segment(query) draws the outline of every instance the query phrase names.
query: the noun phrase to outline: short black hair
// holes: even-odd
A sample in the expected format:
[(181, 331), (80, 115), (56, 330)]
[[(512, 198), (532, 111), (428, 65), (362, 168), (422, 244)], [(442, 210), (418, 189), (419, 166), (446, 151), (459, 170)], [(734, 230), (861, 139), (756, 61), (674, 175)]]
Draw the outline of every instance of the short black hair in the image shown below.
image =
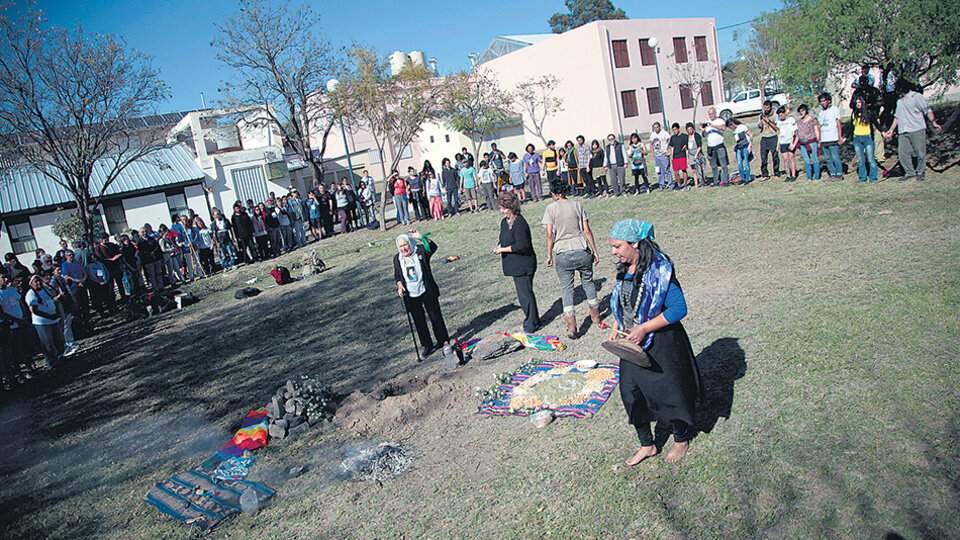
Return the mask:
[(776, 111), (777, 114), (784, 113), (786, 113), (787, 112), (786, 107), (781, 105)]
[(674, 122), (671, 127), (672, 130), (674, 128), (679, 129), (681, 124)]
[(694, 128), (695, 130), (695, 125), (691, 122), (687, 122), (685, 126), (687, 128)]
[(832, 101), (832, 97), (830, 93), (828, 92), (823, 92), (818, 95), (818, 101), (823, 100), (825, 100)]

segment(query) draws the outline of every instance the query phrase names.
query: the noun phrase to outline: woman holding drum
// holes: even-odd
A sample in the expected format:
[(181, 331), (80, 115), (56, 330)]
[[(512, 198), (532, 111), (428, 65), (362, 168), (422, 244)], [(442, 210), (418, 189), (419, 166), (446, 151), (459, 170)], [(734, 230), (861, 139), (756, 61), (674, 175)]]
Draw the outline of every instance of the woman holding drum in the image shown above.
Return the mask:
[[(687, 314), (687, 307), (670, 258), (663, 254), (654, 240), (653, 225), (639, 220), (629, 219), (617, 222), (609, 232), (612, 254), (619, 259), (616, 284), (612, 292), (610, 304), (618, 329), (610, 333), (609, 340), (621, 342), (620, 346), (633, 347), (642, 360), (636, 363), (627, 360), (628, 355), (621, 355), (620, 372), (621, 396), (630, 422), (636, 430), (642, 447), (626, 463), (631, 466), (658, 454), (671, 434), (675, 443), (665, 459), (669, 462), (677, 462), (683, 458), (695, 433), (693, 425), (695, 406), (700, 387), (699, 375), (690, 341), (680, 321)], [(651, 433), (650, 424), (656, 420), (655, 432)]]

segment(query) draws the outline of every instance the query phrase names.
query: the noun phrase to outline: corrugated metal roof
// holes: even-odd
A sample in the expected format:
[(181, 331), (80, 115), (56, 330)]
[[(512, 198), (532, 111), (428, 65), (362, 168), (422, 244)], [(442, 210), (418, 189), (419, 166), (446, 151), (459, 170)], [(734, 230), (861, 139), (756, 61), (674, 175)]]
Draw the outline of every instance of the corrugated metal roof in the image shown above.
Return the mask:
[[(160, 149), (127, 166), (107, 188), (104, 196), (112, 196), (203, 179), (205, 175), (187, 151), (180, 144)], [(32, 167), (5, 172), (6, 178), (0, 179), (0, 211), (4, 214), (27, 211), (33, 209), (74, 203), (74, 199), (63, 187)], [(91, 192), (98, 193), (112, 164), (107, 157), (94, 164), (91, 186)]]

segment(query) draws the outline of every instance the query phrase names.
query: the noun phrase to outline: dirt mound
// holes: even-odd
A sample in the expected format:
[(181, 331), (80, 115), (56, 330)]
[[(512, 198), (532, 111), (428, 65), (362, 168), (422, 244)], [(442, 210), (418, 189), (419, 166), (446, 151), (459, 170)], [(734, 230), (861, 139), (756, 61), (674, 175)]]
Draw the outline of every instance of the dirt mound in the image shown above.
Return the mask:
[(357, 391), (346, 397), (338, 409), (334, 422), (353, 433), (366, 434), (373, 433), (388, 434), (402, 427), (409, 428), (409, 423), (442, 413), (468, 403), (473, 395), (468, 383), (466, 369), (450, 373), (433, 374), (428, 377), (408, 376), (387, 381), (368, 393)]

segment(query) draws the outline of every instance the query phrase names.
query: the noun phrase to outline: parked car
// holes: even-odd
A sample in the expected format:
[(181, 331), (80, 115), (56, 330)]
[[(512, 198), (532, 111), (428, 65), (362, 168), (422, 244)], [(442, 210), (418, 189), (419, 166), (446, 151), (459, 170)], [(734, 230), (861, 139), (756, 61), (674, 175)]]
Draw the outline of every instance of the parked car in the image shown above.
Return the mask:
[(759, 113), (762, 109), (763, 102), (768, 99), (772, 102), (774, 111), (780, 106), (789, 104), (789, 100), (785, 93), (778, 89), (768, 88), (762, 92), (758, 89), (749, 89), (737, 93), (731, 101), (721, 103), (714, 105), (720, 117), (727, 121), (733, 117), (745, 116)]

